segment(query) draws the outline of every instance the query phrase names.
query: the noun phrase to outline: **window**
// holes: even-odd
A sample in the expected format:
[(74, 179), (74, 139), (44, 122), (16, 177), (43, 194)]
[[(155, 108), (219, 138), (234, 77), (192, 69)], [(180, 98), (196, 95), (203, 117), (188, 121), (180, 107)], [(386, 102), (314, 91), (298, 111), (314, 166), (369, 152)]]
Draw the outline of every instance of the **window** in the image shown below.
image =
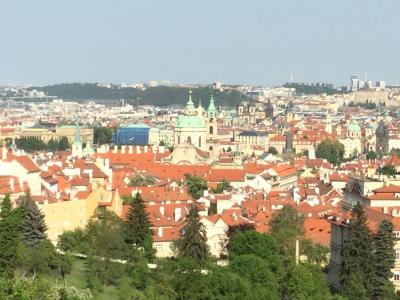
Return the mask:
[(400, 274), (399, 273), (395, 273), (394, 276), (394, 281), (400, 281)]
[(395, 249), (396, 256), (396, 260), (400, 260), (400, 249)]

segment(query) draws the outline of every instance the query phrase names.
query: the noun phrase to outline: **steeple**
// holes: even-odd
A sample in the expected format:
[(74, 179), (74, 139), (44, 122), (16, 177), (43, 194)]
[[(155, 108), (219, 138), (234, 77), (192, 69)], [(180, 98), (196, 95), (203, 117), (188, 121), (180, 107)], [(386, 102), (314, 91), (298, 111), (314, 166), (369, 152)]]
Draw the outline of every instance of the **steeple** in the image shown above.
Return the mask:
[(193, 102), (192, 99), (192, 92), (190, 89), (189, 94), (188, 102), (186, 104), (186, 109), (194, 109), (194, 107), (195, 107)]
[(192, 92), (190, 89), (189, 93), (189, 97), (184, 111), (185, 115), (191, 116), (196, 115), (196, 110), (194, 104), (192, 100)]
[(80, 122), (78, 111), (76, 114), (75, 120), (76, 119), (74, 135), (74, 143), (78, 143), (82, 142), (80, 140), (80, 133), (79, 120)]
[(72, 156), (80, 158), (83, 156), (81, 139), (80, 138), (80, 131), (79, 120), (80, 122), (78, 111), (77, 109), (76, 116), (76, 121), (74, 135), (74, 141), (72, 145)]
[(210, 118), (215, 118), (217, 115), (217, 109), (216, 109), (213, 97), (213, 95), (211, 95), (209, 106), (207, 110), (207, 116)]

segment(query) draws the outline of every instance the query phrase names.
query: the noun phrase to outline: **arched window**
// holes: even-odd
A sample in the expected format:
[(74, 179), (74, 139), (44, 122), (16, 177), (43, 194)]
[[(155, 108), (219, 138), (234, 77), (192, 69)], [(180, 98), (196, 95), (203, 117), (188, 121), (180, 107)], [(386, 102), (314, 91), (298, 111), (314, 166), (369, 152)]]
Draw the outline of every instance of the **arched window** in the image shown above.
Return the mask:
[(190, 135), (187, 139), (188, 144), (189, 143), (192, 143)]
[(213, 134), (213, 130), (214, 132), (213, 127), (214, 126), (210, 126), (209, 129), (209, 134)]
[(199, 137), (199, 143), (198, 144), (200, 149), (201, 147), (201, 137)]

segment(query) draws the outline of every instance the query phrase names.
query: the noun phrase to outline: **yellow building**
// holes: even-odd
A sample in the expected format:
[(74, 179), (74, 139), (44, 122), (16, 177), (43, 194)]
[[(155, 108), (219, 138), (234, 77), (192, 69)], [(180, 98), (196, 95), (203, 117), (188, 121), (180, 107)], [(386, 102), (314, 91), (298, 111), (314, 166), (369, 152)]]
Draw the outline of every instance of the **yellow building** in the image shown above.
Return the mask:
[(39, 209), (43, 212), (48, 230), (47, 231), (48, 238), (53, 242), (57, 241), (59, 236), (65, 231), (71, 231), (76, 229), (85, 227), (89, 220), (94, 214), (99, 205), (102, 200), (112, 197), (112, 192), (101, 187), (91, 191), (79, 191), (71, 200), (55, 199), (52, 201), (45, 200), (44, 202), (38, 203)]

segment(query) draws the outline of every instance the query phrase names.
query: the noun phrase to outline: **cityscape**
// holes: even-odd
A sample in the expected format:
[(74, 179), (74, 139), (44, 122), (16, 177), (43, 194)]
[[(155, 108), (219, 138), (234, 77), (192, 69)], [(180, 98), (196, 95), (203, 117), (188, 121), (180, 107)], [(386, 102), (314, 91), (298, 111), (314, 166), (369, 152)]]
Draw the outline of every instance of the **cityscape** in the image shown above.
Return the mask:
[[(343, 75), (350, 63), (335, 75), (331, 64), (340, 66), (341, 57), (326, 63), (328, 81), (312, 66), (290, 70), (281, 62), (282, 72), (254, 80), (239, 62), (236, 76), (228, 68), (222, 73), (201, 69), (202, 62), (194, 62), (196, 69), (186, 64), (198, 54), (176, 55), (177, 69), (155, 68), (158, 60), (147, 47), (163, 47), (155, 41), (146, 46), (133, 44), (150, 52), (138, 60), (148, 60), (148, 69), (132, 69), (118, 63), (118, 51), (131, 44), (115, 44), (109, 55), (115, 58), (115, 67), (97, 59), (93, 66), (89, 55), (70, 71), (65, 61), (53, 65), (53, 56), (40, 58), (43, 68), (20, 68), (19, 52), (7, 53), (7, 43), (0, 56), (6, 62), (0, 76), (0, 299), (52, 299), (68, 300), (91, 299), (264, 299), (390, 300), (400, 299), (400, 85), (397, 60), (386, 68), (366, 61), (362, 70)], [(223, 1), (201, 5), (173, 1), (173, 11), (161, 4), (152, 3), (161, 19), (163, 10), (172, 16), (182, 11), (210, 15), (210, 23), (231, 18), (220, 11)], [(98, 7), (82, 5), (82, 12), (93, 10), (102, 16), (113, 15), (110, 28), (128, 33), (117, 21), (127, 13), (128, 2), (122, 9), (100, 3)], [(146, 34), (169, 32), (175, 41), (187, 16), (160, 27), (145, 27)], [(88, 25), (81, 30), (99, 34), (90, 26), (106, 26), (95, 17), (77, 12), (74, 21)], [(55, 21), (55, 28), (37, 26), (47, 36), (56, 29), (57, 38), (74, 41), (67, 27)], [(245, 18), (257, 32), (267, 21), (256, 19), (268, 12), (254, 12), (255, 16)], [(82, 47), (102, 47), (102, 43), (88, 37), (80, 40)], [(238, 25), (218, 23), (226, 37)], [(62, 8), (69, 12), (71, 3), (56, 4), (60, 18), (64, 18)], [(133, 75), (120, 81), (112, 74), (125, 74), (127, 68)], [(8, 3), (7, 9), (16, 17), (23, 13)], [(247, 42), (238, 46), (238, 52), (257, 46)], [(191, 23), (192, 30), (212, 34), (207, 26), (201, 29)], [(250, 69), (264, 61), (247, 58)], [(238, 14), (241, 7), (235, 2), (229, 13)], [(365, 12), (380, 18), (372, 4)], [(146, 5), (142, 7), (148, 18), (154, 18)], [(8, 25), (3, 34), (20, 30)], [(43, 46), (40, 37), (31, 49)], [(312, 20), (320, 19), (316, 12), (311, 12)], [(219, 43), (211, 38), (217, 48), (228, 42)], [(171, 79), (158, 79), (175, 72)], [(59, 67), (49, 76), (46, 70)], [(198, 35), (204, 44), (209, 39)], [(46, 9), (57, 9), (48, 3)], [(70, 52), (76, 50), (71, 41)], [(225, 62), (224, 54), (217, 58)]]

